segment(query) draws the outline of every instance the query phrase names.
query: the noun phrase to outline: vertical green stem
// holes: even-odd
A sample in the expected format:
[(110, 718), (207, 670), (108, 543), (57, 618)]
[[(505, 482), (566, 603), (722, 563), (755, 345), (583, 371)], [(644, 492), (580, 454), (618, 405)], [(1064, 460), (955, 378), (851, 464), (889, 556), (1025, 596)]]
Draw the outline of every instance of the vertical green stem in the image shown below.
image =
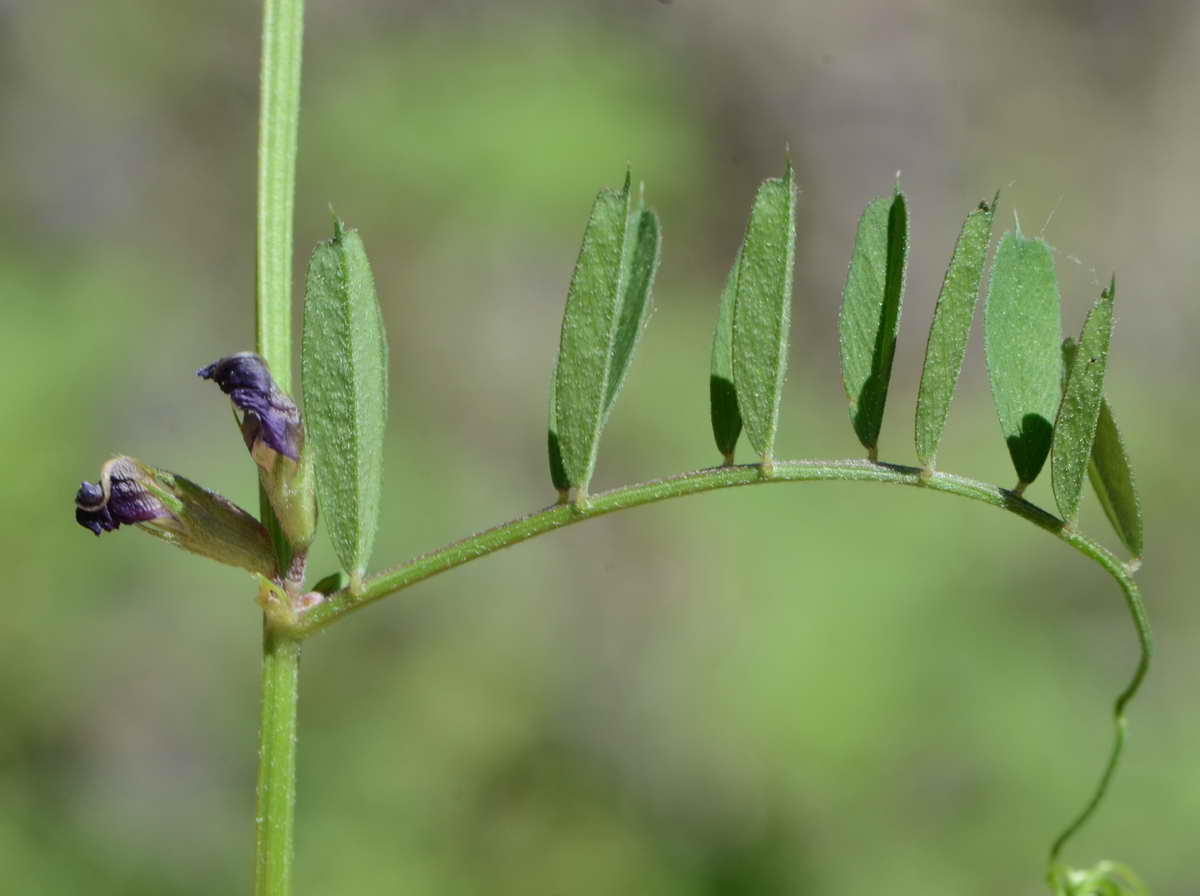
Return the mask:
[(266, 360), (278, 384), (283, 390), (291, 393), (291, 304), (294, 194), (300, 87), (303, 0), (264, 0), (258, 173), (256, 294), (257, 350)]
[[(291, 392), (291, 296), (294, 198), (304, 0), (264, 0), (257, 214), (256, 298), (257, 352), (265, 358), (281, 388)], [(259, 896), (286, 896), (290, 893), (295, 799), (296, 730), (300, 643), (272, 629), (264, 618), (261, 712), (257, 793), (255, 893)], [(275, 534), (279, 531), (266, 498), (260, 500), (264, 521)], [(282, 538), (276, 538), (281, 570), (287, 568), (290, 559)]]
[(298, 641), (265, 627), (263, 641), (262, 702), (256, 811), (256, 854), (255, 893), (259, 896), (286, 896), (291, 890), (294, 814), (296, 783), (296, 733), (300, 646)]

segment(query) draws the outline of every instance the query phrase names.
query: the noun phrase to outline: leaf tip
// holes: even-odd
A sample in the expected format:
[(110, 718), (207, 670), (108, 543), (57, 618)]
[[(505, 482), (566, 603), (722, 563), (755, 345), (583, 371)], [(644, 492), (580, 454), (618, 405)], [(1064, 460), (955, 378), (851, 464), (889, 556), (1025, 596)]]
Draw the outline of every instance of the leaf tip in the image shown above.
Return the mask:
[(330, 202), (328, 208), (333, 224), (333, 241), (336, 243), (341, 242), (346, 232), (346, 224), (337, 214), (332, 202)]

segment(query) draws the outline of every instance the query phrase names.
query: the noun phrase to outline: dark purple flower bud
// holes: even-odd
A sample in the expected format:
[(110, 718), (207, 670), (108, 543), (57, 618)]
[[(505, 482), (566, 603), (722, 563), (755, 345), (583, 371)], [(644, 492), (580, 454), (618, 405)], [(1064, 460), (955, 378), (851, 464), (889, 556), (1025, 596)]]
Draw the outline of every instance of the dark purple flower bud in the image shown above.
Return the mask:
[(269, 577), (275, 575), (275, 557), (269, 534), (258, 520), (228, 500), (179, 475), (148, 466), (131, 457), (119, 456), (105, 463), (98, 484), (83, 481), (76, 495), (76, 521), (98, 535), (105, 531), (114, 531), (122, 525), (134, 525), (150, 534), (190, 551)]
[(171, 519), (171, 512), (142, 484), (142, 466), (128, 457), (118, 457), (105, 464), (99, 485), (84, 481), (76, 494), (76, 519), (79, 524), (91, 530), (98, 536), (104, 531), (113, 531), (123, 524), (130, 525), (160, 518)]
[(263, 446), (294, 461), (299, 461), (303, 440), (300, 412), (290, 397), (276, 386), (264, 359), (252, 352), (242, 352), (221, 359), (197, 371), (198, 376), (215, 381), (242, 413), (241, 428), (248, 449), (259, 465), (269, 469), (272, 459), (263, 455)]
[(287, 539), (294, 551), (307, 551), (316, 527), (317, 512), (313, 481), (311, 452), (304, 451), (304, 430), (301, 415), (295, 403), (275, 382), (264, 359), (250, 351), (220, 359), (196, 372), (201, 378), (214, 380), (232, 400), (246, 446), (259, 469), (260, 482)]

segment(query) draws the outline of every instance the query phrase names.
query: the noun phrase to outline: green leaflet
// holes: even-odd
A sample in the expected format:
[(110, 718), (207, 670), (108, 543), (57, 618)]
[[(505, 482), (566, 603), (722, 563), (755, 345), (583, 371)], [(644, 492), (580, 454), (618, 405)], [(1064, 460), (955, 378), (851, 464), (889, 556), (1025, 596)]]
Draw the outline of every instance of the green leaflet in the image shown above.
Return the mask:
[(639, 201), (639, 208), (630, 221), (633, 242), (627, 255), (628, 274), (624, 277), (627, 284), (621, 301), (619, 319), (612, 350), (605, 409), (606, 415), (625, 380), (632, 355), (648, 319), (651, 308), (650, 296), (661, 256), (661, 228), (657, 215), (651, 210), (642, 209)]
[[(1105, 514), (1117, 535), (1136, 560), (1140, 561), (1144, 548), (1142, 512), (1130, 461), (1108, 400), (1102, 395), (1095, 435), (1088, 464), (1088, 476)], [(1066, 371), (1072, 367), (1079, 347), (1069, 338), (1063, 343), (1064, 375), (1064, 388), (1066, 384)]]
[(906, 200), (898, 188), (892, 197), (880, 197), (869, 203), (860, 220), (848, 273), (839, 320), (839, 338), (844, 385), (849, 404), (849, 413), (857, 436), (873, 459), (876, 453), (896, 346), (904, 286), (908, 245)]
[(739, 265), (742, 251), (740, 246), (720, 299), (718, 318), (714, 333), (710, 373), (710, 400), (712, 428), (717, 447), (727, 464), (732, 464), (736, 445), (742, 429), (742, 421), (738, 407), (736, 390), (734, 385), (732, 349), (733, 339), (733, 321)]
[(766, 180), (758, 189), (739, 260), (733, 318), (732, 364), (737, 403), (748, 438), (767, 466), (772, 461), (782, 389), (786, 369), (794, 259), (795, 229), (795, 203), (794, 174), (789, 160), (784, 178)]
[(563, 467), (567, 480), (584, 498), (595, 466), (600, 435), (607, 414), (614, 347), (628, 272), (626, 236), (628, 228), (630, 179), (628, 173), (622, 190), (604, 189), (596, 196), (566, 300), (555, 379), (556, 428)]
[(1090, 480), (1105, 513), (1119, 538), (1138, 561), (1142, 556), (1144, 547), (1142, 510), (1129, 458), (1109, 404), (1105, 398), (1101, 404), (1095, 438), (1088, 470)]
[(302, 345), (302, 368), (306, 437), (314, 452), (319, 509), (328, 526), (335, 553), (350, 578), (352, 591), (358, 592), (370, 555), (378, 522), (387, 409), (387, 346), (381, 313), (367, 256), (359, 234), (335, 219), (334, 237), (317, 245), (308, 267)]
[[(621, 193), (606, 189), (596, 198), (568, 296), (559, 355), (551, 385), (548, 436), (548, 451), (552, 483), (561, 494), (575, 484), (584, 495), (593, 470), (600, 432), (626, 377), (631, 358), (649, 315), (653, 282), (661, 256), (661, 227), (655, 213), (640, 206), (630, 217), (617, 218), (628, 212), (629, 176)], [(562, 433), (559, 420), (570, 422), (570, 433)], [(568, 391), (563, 402), (558, 398), (563, 389)], [(563, 418), (564, 407), (573, 415)], [(572, 453), (568, 462), (568, 439)]]
[(1060, 352), (1061, 332), (1059, 292), (1051, 247), (1041, 238), (1028, 239), (1018, 231), (1004, 234), (996, 251), (985, 309), (984, 334), (985, 350), (994, 401), (1021, 489), (1035, 480), (1050, 451), (1053, 426), (1060, 398)]
[(991, 203), (983, 202), (964, 220), (939, 296), (930, 330), (918, 394), (915, 427), (916, 453), (923, 467), (933, 468), (965, 353), (978, 296), (998, 195)]
[(1063, 519), (1070, 525), (1077, 519), (1080, 496), (1096, 433), (1103, 393), (1103, 384), (1113, 323), (1115, 280), (1093, 306), (1086, 319), (1081, 334), (1078, 350), (1070, 353), (1066, 384), (1053, 430), (1051, 457), (1052, 462), (1051, 477), (1056, 502)]

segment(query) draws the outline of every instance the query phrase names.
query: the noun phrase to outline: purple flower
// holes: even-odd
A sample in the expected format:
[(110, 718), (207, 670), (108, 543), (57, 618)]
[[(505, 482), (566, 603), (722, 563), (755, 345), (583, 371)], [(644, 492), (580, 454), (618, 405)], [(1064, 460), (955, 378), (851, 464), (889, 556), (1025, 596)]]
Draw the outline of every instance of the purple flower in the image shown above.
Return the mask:
[(161, 518), (168, 520), (172, 518), (170, 510), (144, 486), (144, 467), (131, 458), (120, 456), (104, 464), (99, 485), (83, 481), (76, 495), (76, 521), (99, 536), (102, 531), (115, 531), (121, 524), (131, 525)]
[(76, 521), (96, 534), (117, 529), (122, 525), (135, 525), (149, 534), (192, 552), (269, 577), (276, 574), (275, 554), (268, 532), (258, 520), (229, 500), (181, 476), (149, 466), (129, 456), (117, 456), (103, 465), (99, 483), (83, 482), (76, 495)]
[(264, 358), (250, 352), (243, 352), (221, 359), (197, 371), (198, 376), (215, 381), (242, 412), (241, 427), (247, 448), (260, 466), (269, 469), (274, 459), (264, 450), (269, 450), (298, 462), (303, 442), (303, 432), (299, 410), (289, 396), (276, 386)]
[(284, 535), (294, 551), (307, 551), (316, 527), (317, 512), (312, 472), (312, 452), (304, 450), (305, 435), (300, 411), (290, 397), (276, 384), (264, 359), (252, 352), (242, 352), (220, 359), (196, 372), (201, 378), (214, 380), (231, 399), (246, 446), (259, 469), (260, 483), (275, 513)]

